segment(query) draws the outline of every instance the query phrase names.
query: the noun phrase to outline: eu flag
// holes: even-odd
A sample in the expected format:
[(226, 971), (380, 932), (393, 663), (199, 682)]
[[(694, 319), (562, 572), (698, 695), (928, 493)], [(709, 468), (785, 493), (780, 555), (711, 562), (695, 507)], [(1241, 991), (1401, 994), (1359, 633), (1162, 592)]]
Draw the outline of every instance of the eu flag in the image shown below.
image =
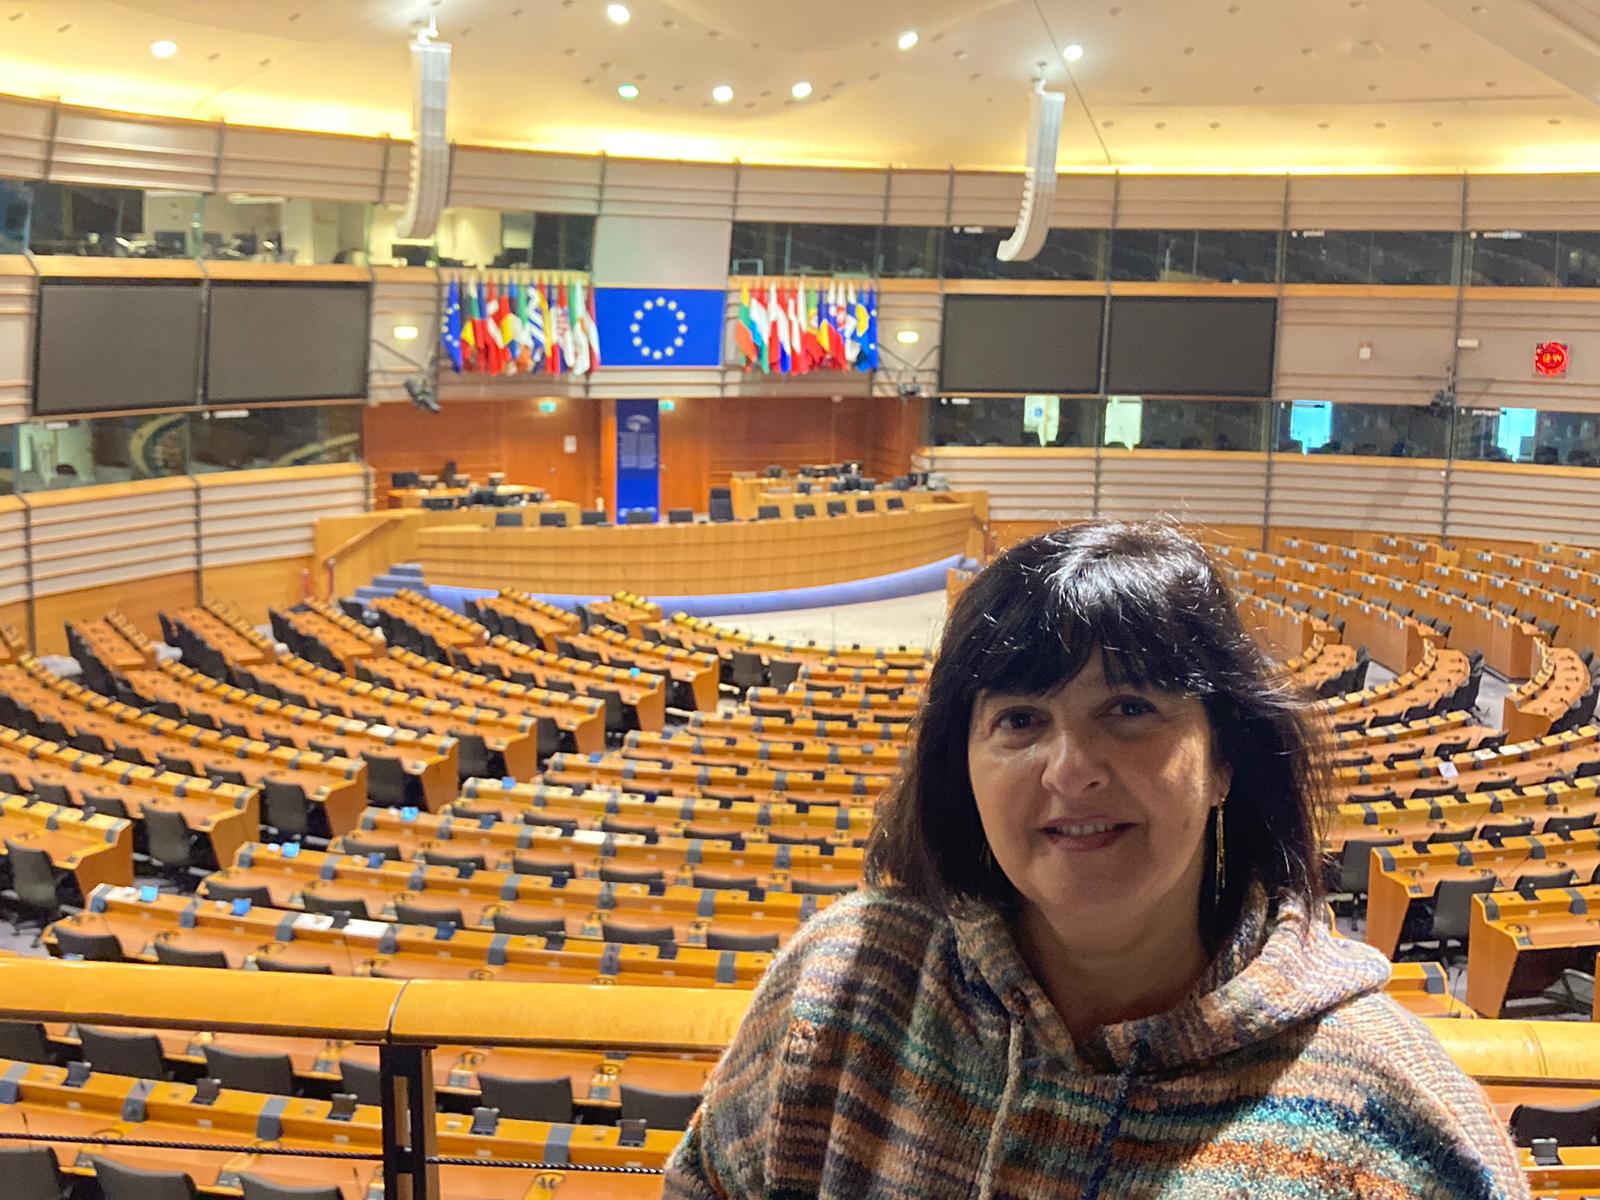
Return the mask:
[(603, 287), (596, 289), (596, 320), (605, 354), (605, 367), (715, 367), (721, 365), (726, 296), (722, 290), (704, 290)]

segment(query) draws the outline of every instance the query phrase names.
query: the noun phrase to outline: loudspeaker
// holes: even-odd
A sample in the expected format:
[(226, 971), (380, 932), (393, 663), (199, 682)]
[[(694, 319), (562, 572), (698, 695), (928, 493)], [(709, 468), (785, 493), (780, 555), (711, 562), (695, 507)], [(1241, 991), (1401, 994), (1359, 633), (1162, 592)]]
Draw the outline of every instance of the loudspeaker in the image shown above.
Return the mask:
[(414, 139), (412, 148), (407, 209), (398, 224), (396, 236), (401, 239), (427, 239), (434, 235), (438, 218), (447, 201), (450, 167), (450, 148), (447, 135), (447, 106), (450, 74), (451, 44), (431, 41), (431, 32), (421, 32), (411, 46), (414, 93)]
[(1018, 222), (1013, 234), (998, 246), (996, 254), (1000, 261), (1026, 261), (1036, 256), (1046, 239), (1057, 179), (1056, 161), (1065, 99), (1064, 93), (1048, 92), (1040, 81), (1036, 85), (1031, 105), (1028, 141), (1028, 161)]

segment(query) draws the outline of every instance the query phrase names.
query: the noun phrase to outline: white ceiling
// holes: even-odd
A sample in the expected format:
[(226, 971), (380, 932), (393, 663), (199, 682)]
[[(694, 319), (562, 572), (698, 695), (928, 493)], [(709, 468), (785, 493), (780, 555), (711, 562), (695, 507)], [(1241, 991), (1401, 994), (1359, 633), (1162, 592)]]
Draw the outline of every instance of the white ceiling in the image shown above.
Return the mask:
[[(442, 38), (455, 45), (450, 136), (461, 141), (640, 156), (797, 163), (1016, 168), (1022, 163), (1029, 80), (1036, 73), (1070, 92), (1059, 160), (1063, 167), (1180, 170), (1600, 169), (1600, 0), (843, 0), (630, 0), (631, 23), (614, 27), (597, 0), (0, 0), (0, 90), (111, 108), (347, 133), (410, 135), (408, 37), (416, 21), (436, 13)], [(1070, 79), (1058, 50), (1071, 41), (1086, 48)], [(147, 47), (163, 37), (179, 44), (177, 57), (158, 62)], [(723, 82), (736, 89), (732, 104), (712, 104), (710, 90)], [(809, 101), (793, 101), (789, 87), (803, 78), (816, 88)], [(902, 53), (895, 40), (907, 28), (920, 32), (919, 45)], [(637, 101), (623, 101), (615, 88), (631, 80), (641, 88)]]

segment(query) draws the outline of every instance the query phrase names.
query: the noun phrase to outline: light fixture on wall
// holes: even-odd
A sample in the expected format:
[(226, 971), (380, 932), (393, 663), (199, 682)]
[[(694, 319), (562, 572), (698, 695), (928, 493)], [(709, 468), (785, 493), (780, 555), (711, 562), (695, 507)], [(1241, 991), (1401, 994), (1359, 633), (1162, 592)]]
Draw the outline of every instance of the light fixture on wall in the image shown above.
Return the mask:
[(558, 409), (558, 402), (554, 399), (541, 399), (538, 403), (538, 411), (543, 414), (554, 414)]
[(631, 82), (626, 82), (618, 86), (617, 91), (619, 96), (626, 100), (635, 100), (639, 95), (639, 89), (637, 85)]
[(419, 335), (419, 330), (415, 325), (403, 324), (394, 327), (392, 332), (395, 340), (400, 341), (409, 341), (416, 340)]
[(897, 342), (902, 345), (916, 345), (920, 340), (920, 332), (915, 329), (900, 329), (895, 336)]

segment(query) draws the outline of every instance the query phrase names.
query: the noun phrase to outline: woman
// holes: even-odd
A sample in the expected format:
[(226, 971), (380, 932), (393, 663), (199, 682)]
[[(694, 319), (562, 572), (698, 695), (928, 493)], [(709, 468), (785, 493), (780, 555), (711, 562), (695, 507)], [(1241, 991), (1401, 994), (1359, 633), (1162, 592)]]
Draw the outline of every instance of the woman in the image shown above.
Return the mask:
[(1200, 546), (1171, 527), (1090, 523), (1036, 537), (1002, 554), (959, 598), (930, 677), (909, 761), (868, 848), (869, 888), (835, 904), (805, 926), (773, 964), (667, 1172), (667, 1197), (1146, 1198), (1503, 1198), (1529, 1195), (1513, 1149), (1479, 1088), (1452, 1064), (1424, 1026), (1383, 995), (1389, 964), (1373, 949), (1332, 936), (1323, 915), (1317, 818), (1322, 771), (1300, 698), (1277, 681)]

